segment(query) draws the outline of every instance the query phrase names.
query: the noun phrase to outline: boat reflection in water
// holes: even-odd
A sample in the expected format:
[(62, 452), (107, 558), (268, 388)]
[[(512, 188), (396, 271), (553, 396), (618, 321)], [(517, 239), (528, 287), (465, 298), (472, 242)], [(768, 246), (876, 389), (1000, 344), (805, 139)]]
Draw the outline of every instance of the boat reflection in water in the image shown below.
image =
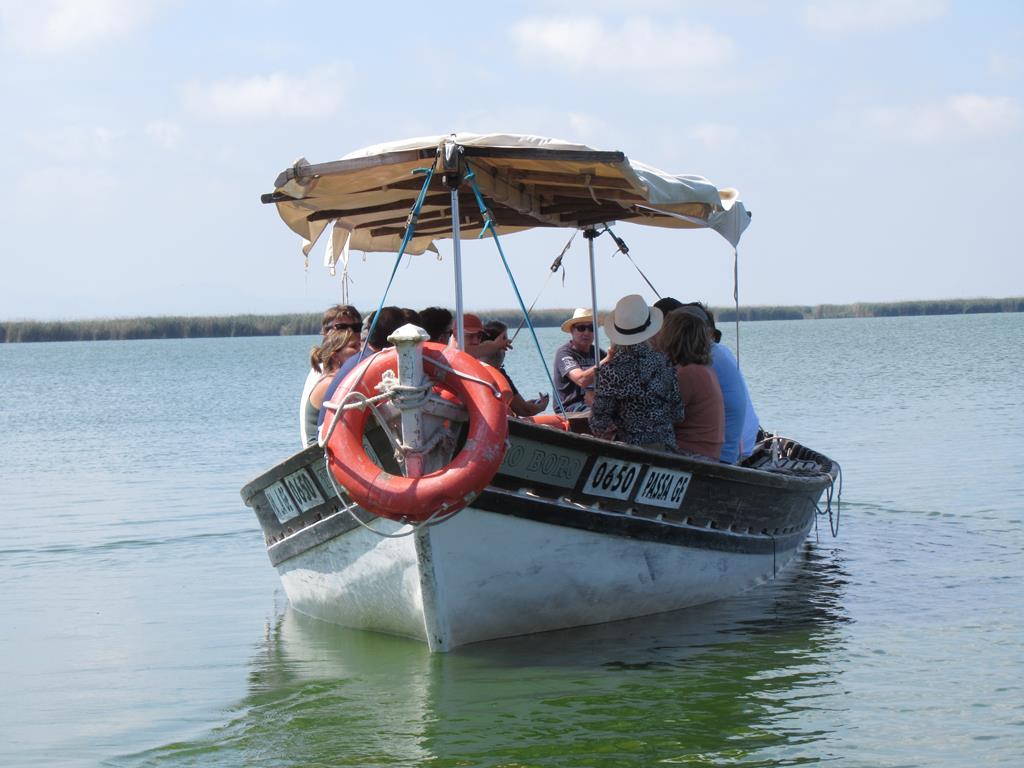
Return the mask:
[(203, 756), (216, 764), (363, 765), (595, 765), (649, 765), (653, 760), (705, 764), (761, 765), (781, 758), (820, 755), (839, 724), (821, 720), (831, 710), (821, 699), (843, 693), (832, 659), (843, 652), (846, 613), (841, 604), (846, 579), (839, 554), (810, 545), (779, 580), (728, 601), (633, 620), (476, 644), (453, 654), (433, 654), (416, 641), (341, 628), (286, 609), (271, 624), (250, 672), (250, 693), (236, 708), (235, 719), (197, 743), (172, 745), (156, 752), (171, 764)]

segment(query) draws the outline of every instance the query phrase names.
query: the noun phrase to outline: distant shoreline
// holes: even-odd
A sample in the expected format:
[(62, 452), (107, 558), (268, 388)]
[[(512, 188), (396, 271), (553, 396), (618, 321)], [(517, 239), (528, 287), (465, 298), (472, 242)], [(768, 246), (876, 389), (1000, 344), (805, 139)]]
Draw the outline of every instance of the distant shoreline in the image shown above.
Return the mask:
[[(72, 321), (0, 321), (0, 343), (190, 338), (314, 335), (320, 333), (320, 312), (299, 314), (211, 316), (178, 316), (96, 319)], [(827, 319), (1024, 312), (1024, 296), (998, 299), (961, 299), (804, 306), (753, 306), (740, 308), (739, 316), (741, 321)], [(536, 310), (530, 317), (536, 327), (556, 327), (572, 312), (572, 308)], [(478, 311), (486, 320), (497, 319), (517, 328), (522, 316), (517, 310), (503, 309)], [(733, 307), (713, 308), (719, 324), (733, 322), (737, 316)]]

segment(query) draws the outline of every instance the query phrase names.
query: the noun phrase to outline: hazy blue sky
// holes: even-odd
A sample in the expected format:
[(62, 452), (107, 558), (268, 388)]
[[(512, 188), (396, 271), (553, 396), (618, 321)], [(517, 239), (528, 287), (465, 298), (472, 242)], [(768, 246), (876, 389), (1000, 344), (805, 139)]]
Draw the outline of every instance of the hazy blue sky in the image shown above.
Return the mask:
[[(369, 143), (455, 131), (533, 133), (615, 150), (674, 173), (695, 173), (739, 190), (754, 219), (740, 247), (742, 301), (751, 305), (1024, 295), (1024, 259), (1017, 229), (1024, 164), (1024, 3), (893, 0), (700, 3), (692, 2), (483, 3), (191, 2), (168, 0), (0, 0), (0, 93), (3, 97), (0, 271), (0, 319), (105, 317), (144, 314), (318, 311), (339, 296), (339, 284), (321, 267), (322, 243), (304, 271), (299, 241), (259, 198), (299, 155), (323, 163)], [(731, 304), (731, 248), (709, 232), (659, 232), (622, 224), (618, 230), (661, 293)], [(441, 263), (431, 254), (412, 258), (391, 298), (404, 305), (453, 304), (450, 241), (443, 241)], [(568, 231), (511, 235), (503, 241), (527, 302), (537, 296)], [(474, 242), (467, 247), (467, 305), (481, 309), (514, 305), (492, 246)], [(624, 292), (651, 292), (610, 243), (599, 239), (599, 303), (608, 307)], [(566, 261), (569, 278), (549, 281), (537, 306), (569, 306), (587, 302), (585, 245), (579, 237)], [(360, 306), (376, 305), (392, 256), (354, 253), (352, 296)]]

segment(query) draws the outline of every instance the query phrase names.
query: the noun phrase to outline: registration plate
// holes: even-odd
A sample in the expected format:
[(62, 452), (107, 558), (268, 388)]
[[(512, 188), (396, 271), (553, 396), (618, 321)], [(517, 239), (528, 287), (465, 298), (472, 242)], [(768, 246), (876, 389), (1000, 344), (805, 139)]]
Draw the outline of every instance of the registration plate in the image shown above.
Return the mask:
[(283, 523), (301, 513), (314, 508), (324, 503), (324, 499), (307, 469), (303, 468), (266, 487), (265, 494), (267, 499), (279, 521)]
[(284, 482), (301, 511), (305, 512), (325, 503), (312, 477), (307, 470), (303, 468), (285, 477)]
[(329, 475), (329, 471), (325, 462), (317, 462), (311, 466), (320, 483), (321, 487), (328, 496), (336, 496), (337, 494), (331, 479)]
[(583, 488), (584, 493), (618, 499), (627, 500), (636, 483), (642, 468), (642, 464), (623, 461), (602, 456), (597, 459)]
[(636, 502), (671, 509), (678, 509), (681, 505), (691, 479), (690, 472), (650, 467), (644, 478), (636, 498)]
[(299, 514), (299, 510), (294, 503), (288, 493), (282, 481), (278, 481), (267, 487), (265, 491), (265, 495), (280, 523), (283, 523)]

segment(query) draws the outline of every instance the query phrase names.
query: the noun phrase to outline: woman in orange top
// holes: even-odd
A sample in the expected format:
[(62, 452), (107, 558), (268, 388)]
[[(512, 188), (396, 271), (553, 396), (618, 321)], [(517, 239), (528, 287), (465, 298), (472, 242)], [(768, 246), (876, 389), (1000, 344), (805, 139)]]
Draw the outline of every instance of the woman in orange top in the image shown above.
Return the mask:
[(684, 420), (673, 424), (679, 451), (699, 454), (718, 461), (725, 435), (725, 415), (721, 389), (710, 363), (710, 340), (707, 326), (703, 320), (688, 311), (689, 307), (684, 306), (668, 313), (665, 317), (664, 325), (655, 342), (657, 347), (674, 363), (680, 393), (684, 407)]

